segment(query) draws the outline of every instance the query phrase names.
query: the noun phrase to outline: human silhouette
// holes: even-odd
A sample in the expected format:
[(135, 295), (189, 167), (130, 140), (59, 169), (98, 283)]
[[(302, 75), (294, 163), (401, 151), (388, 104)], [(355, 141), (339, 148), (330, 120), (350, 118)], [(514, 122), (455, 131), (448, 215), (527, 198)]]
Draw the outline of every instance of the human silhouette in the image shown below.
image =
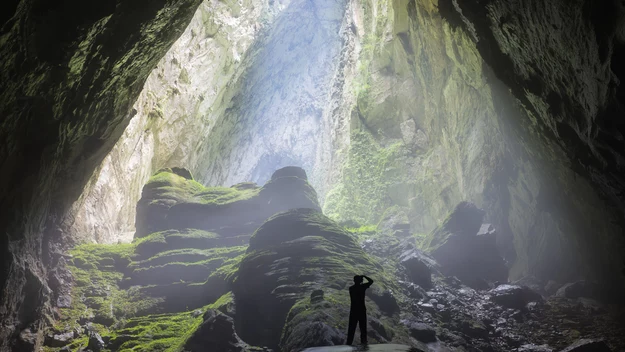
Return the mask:
[[(347, 345), (351, 345), (353, 342), (356, 326), (358, 324), (360, 328), (361, 335), (360, 333), (361, 344), (367, 344), (367, 325), (365, 299), (365, 291), (372, 285), (373, 281), (371, 278), (363, 275), (356, 275), (353, 279), (355, 284), (349, 287), (351, 303), (348, 330)], [(363, 278), (368, 282), (363, 284)]]

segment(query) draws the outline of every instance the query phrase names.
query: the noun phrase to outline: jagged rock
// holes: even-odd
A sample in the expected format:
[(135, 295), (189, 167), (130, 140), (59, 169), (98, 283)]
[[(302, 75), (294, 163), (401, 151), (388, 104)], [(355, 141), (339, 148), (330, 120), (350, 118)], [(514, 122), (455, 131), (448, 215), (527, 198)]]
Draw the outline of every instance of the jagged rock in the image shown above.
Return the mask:
[(482, 281), (507, 281), (507, 269), (503, 260), (499, 254), (496, 243), (496, 234), (491, 225), (487, 224), (482, 225), (482, 220), (484, 216), (484, 211), (478, 208), (474, 204), (467, 202), (460, 202), (442, 225), (429, 234), (424, 243), (424, 248), (439, 263), (444, 274), (456, 276), (468, 285), (478, 288), (486, 288)]
[(590, 298), (598, 298), (600, 294), (600, 290), (597, 284), (582, 280), (583, 281), (572, 282), (574, 283), (568, 283), (564, 285), (558, 289), (555, 295), (558, 297), (568, 298), (573, 299), (581, 297)]
[(69, 344), (75, 337), (75, 336), (74, 332), (64, 332), (66, 333), (54, 334), (46, 336), (44, 343), (46, 346), (55, 347), (63, 347)]
[(539, 301), (543, 300), (541, 296), (527, 287), (515, 285), (503, 284), (489, 291), (490, 296), (490, 300), (502, 306), (509, 308), (521, 309), (526, 306), (529, 302)]
[(612, 351), (609, 347), (603, 340), (582, 339), (565, 348), (560, 352), (610, 352)]
[(155, 232), (174, 229), (179, 230), (191, 228), (215, 232), (227, 237), (245, 234), (249, 235), (266, 219), (279, 212), (294, 208), (310, 208), (320, 210), (316, 192), (307, 181), (305, 171), (295, 166), (276, 171), (279, 173), (262, 187), (247, 185), (243, 188), (239, 185), (229, 188), (207, 188), (194, 181), (170, 172), (166, 169), (160, 171), (144, 186), (141, 199), (137, 205), (136, 231), (135, 238), (143, 237)]
[(19, 347), (24, 350), (34, 349), (38, 339), (38, 334), (34, 332), (32, 332), (30, 328), (29, 328), (22, 330), (19, 335), (18, 346)]
[(400, 262), (406, 270), (409, 278), (412, 282), (426, 289), (430, 288), (432, 283), (431, 280), (431, 268), (437, 265), (435, 261), (416, 249), (405, 251), (400, 257)]
[(389, 290), (385, 290), (381, 292), (377, 289), (369, 289), (372, 291), (368, 295), (377, 305), (382, 311), (389, 315), (391, 315), (399, 311), (399, 306), (395, 297), (393, 293)]
[(209, 345), (211, 350), (227, 352), (241, 352), (248, 351), (248, 345), (240, 339), (235, 330), (232, 318), (216, 310), (209, 309), (204, 315), (203, 322), (191, 336), (187, 341), (183, 347), (184, 351), (195, 352), (206, 351)]
[(98, 333), (94, 331), (90, 331), (89, 334), (89, 340), (87, 348), (92, 351), (95, 352), (99, 352), (105, 348), (105, 343), (102, 338)]
[(430, 326), (426, 324), (407, 320), (402, 320), (402, 324), (404, 324), (408, 329), (412, 337), (413, 337), (419, 341), (426, 343), (435, 342), (436, 340), (436, 331)]
[(54, 294), (55, 298), (56, 307), (61, 308), (69, 308), (71, 305), (71, 286), (73, 279), (71, 272), (67, 269), (65, 258), (61, 257), (54, 269), (49, 272), (48, 277), (48, 283)]

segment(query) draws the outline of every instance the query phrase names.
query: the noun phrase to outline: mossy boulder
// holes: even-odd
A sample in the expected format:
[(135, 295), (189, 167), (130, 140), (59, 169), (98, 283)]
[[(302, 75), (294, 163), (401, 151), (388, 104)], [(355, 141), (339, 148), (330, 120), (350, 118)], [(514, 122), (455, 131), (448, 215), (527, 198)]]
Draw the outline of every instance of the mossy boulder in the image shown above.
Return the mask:
[(445, 221), (425, 238), (423, 245), (423, 249), (430, 254), (441, 266), (441, 270), (444, 274), (457, 277), (468, 285), (478, 288), (487, 288), (486, 282), (499, 281), (506, 282), (508, 270), (498, 251), (496, 243), (496, 233), (490, 225), (482, 226), (484, 212), (472, 203), (468, 202), (460, 202)]
[[(363, 251), (358, 244), (355, 237), (315, 209), (293, 209), (276, 215), (266, 221), (252, 236), (247, 252), (240, 264), (237, 278), (233, 284), (233, 291), (236, 297), (238, 333), (248, 343), (276, 348), (281, 340), (283, 344), (282, 350), (292, 350), (321, 343), (338, 342), (337, 331), (344, 331), (349, 309), (349, 295), (347, 291), (354, 275), (363, 273), (372, 276), (376, 281), (369, 293), (368, 308), (372, 315), (382, 315), (374, 300), (384, 299), (385, 293), (395, 288), (383, 272), (383, 268)], [(311, 293), (320, 289), (324, 291), (324, 301), (320, 303), (323, 308), (313, 315), (307, 307)], [(306, 326), (312, 329), (313, 325), (318, 327), (317, 332), (308, 334), (309, 339), (305, 341), (290, 335)], [(299, 341), (296, 345), (292, 341)]]
[(271, 179), (262, 188), (250, 183), (237, 184), (230, 188), (220, 187), (205, 187), (192, 179), (189, 174), (171, 169), (162, 169), (148, 181), (143, 190), (142, 197), (137, 206), (136, 230), (135, 238), (140, 238), (156, 232), (174, 229), (194, 228), (219, 233), (224, 236), (231, 237), (245, 234), (249, 235), (265, 220), (273, 214), (293, 208), (307, 208), (320, 209), (316, 192), (309, 184), (304, 170), (295, 166), (276, 171)]
[(216, 310), (208, 309), (204, 315), (202, 324), (197, 328), (186, 342), (183, 349), (184, 351), (195, 352), (206, 351), (208, 347), (212, 350), (216, 351), (231, 352), (243, 352), (250, 351), (249, 346), (238, 337), (234, 327), (234, 322), (232, 318)]

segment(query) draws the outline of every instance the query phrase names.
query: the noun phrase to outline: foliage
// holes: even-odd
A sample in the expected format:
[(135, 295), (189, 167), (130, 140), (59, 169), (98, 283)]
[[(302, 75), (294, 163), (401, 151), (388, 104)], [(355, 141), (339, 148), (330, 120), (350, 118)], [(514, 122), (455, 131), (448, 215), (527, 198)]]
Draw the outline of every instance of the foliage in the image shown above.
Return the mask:
[(393, 205), (387, 191), (389, 186), (405, 178), (399, 161), (404, 152), (402, 144), (397, 143), (385, 148), (379, 145), (367, 131), (352, 131), (351, 142), (347, 162), (343, 169), (343, 181), (327, 193), (324, 211), (330, 218), (340, 222), (351, 220), (361, 224), (368, 224), (377, 223), (387, 207)]

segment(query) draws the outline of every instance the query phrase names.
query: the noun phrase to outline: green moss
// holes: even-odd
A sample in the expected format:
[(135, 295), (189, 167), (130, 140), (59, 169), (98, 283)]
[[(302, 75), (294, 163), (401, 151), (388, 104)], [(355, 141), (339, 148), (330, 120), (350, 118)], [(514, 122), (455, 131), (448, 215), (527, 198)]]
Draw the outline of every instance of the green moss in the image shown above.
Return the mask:
[(229, 292), (223, 295), (213, 303), (208, 306), (209, 309), (214, 309), (219, 310), (223, 312), (227, 311), (229, 306), (233, 305), (235, 303), (234, 298), (233, 292)]
[(351, 136), (351, 143), (346, 164), (343, 169), (343, 178), (337, 186), (328, 192), (324, 206), (324, 213), (333, 219), (339, 222), (355, 221), (361, 224), (369, 224), (378, 223), (386, 208), (394, 204), (388, 193), (389, 186), (408, 179), (405, 168), (401, 163), (406, 151), (400, 142), (386, 147), (380, 146), (369, 132), (363, 131), (354, 131)]
[(243, 200), (249, 199), (259, 194), (260, 188), (254, 187), (235, 187), (231, 188), (219, 187), (205, 187), (194, 180), (186, 178), (174, 173), (167, 169), (165, 169), (150, 178), (144, 189), (144, 197), (147, 193), (151, 200), (150, 204), (161, 203), (168, 203), (171, 205), (177, 203), (188, 203), (205, 204), (224, 205)]
[(120, 345), (119, 350), (148, 351), (180, 351), (185, 342), (203, 321), (202, 314), (197, 315), (190, 312), (183, 312), (181, 313), (152, 315), (130, 319), (126, 322), (124, 327), (118, 330), (110, 336), (113, 343), (122, 335), (130, 335), (134, 338)]
[(96, 329), (102, 332), (108, 331), (107, 327), (136, 315), (158, 304), (160, 300), (143, 295), (136, 289), (122, 290), (119, 286), (124, 276), (124, 272), (134, 256), (134, 244), (126, 244), (107, 245), (99, 244), (86, 244), (75, 247), (70, 253), (73, 257), (68, 266), (74, 278), (71, 295), (72, 303), (70, 308), (59, 308), (60, 319), (55, 323), (54, 329), (65, 331), (78, 327), (78, 320), (85, 318), (93, 321)]

